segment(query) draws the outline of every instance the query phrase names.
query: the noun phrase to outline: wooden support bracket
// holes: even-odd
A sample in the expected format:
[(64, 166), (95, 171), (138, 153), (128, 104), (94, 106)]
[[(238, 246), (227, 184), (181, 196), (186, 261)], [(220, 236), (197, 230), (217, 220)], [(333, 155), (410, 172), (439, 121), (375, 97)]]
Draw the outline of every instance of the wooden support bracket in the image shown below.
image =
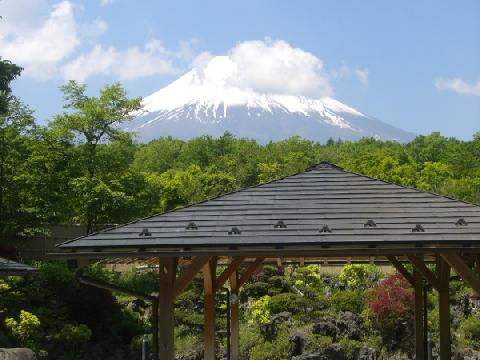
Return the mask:
[(416, 286), (416, 282), (414, 277), (403, 265), (395, 256), (387, 256), (387, 258), (392, 264), (400, 274), (402, 274), (405, 279), (414, 287)]
[(232, 259), (232, 260), (225, 270), (218, 277), (215, 282), (215, 288), (218, 289), (222, 287), (229, 278), (235, 271), (242, 262), (244, 261), (245, 257), (237, 257)]
[(442, 258), (462, 277), (462, 279), (472, 287), (472, 289), (478, 293), (480, 293), (480, 275), (475, 273), (464, 261), (461, 256), (454, 254), (441, 254)]
[(441, 285), (439, 280), (433, 272), (428, 268), (426, 266), (423, 260), (420, 258), (414, 255), (407, 255), (408, 258), (413, 265), (436, 290), (439, 291), (441, 290)]
[(178, 279), (176, 280), (174, 290), (174, 296), (176, 297), (180, 294), (182, 290), (186, 288), (196, 275), (211, 258), (210, 256), (198, 256), (193, 259), (188, 267)]
[(245, 271), (240, 278), (238, 282), (238, 287), (241, 287), (247, 281), (263, 262), (265, 258), (263, 257), (257, 257), (255, 261), (249, 265), (247, 269)]

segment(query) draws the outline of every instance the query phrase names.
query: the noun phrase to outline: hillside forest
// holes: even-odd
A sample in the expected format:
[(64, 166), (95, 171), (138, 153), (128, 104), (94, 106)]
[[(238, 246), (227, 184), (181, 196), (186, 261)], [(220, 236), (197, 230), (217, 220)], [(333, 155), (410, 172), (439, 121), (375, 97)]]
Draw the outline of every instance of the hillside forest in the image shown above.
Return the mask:
[[(480, 132), (474, 133), (471, 140), (448, 138), (436, 132), (426, 136), (420, 135), (408, 144), (367, 138), (354, 142), (331, 139), (324, 145), (296, 137), (263, 144), (226, 133), (218, 138), (204, 136), (186, 141), (165, 137), (143, 144), (137, 142), (134, 134), (122, 131), (121, 127), (141, 105), (141, 98), (129, 98), (120, 84), (107, 85), (97, 95), (90, 95), (86, 85), (71, 81), (60, 88), (66, 109), (45, 123), (40, 123), (32, 110), (11, 92), (10, 84), (22, 70), (8, 61), (0, 60), (0, 256), (17, 257), (15, 240), (48, 233), (48, 224), (85, 224), (89, 232), (109, 224), (118, 224), (205, 200), (226, 193), (300, 172), (324, 160), (348, 170), (394, 183), (456, 198), (480, 205)], [(413, 348), (413, 314), (412, 291), (400, 275), (368, 265), (351, 265), (334, 274), (320, 273), (316, 264), (303, 267), (265, 266), (242, 291), (242, 356), (246, 359), (370, 359), (372, 351), (384, 359), (411, 359)], [(31, 347), (41, 359), (139, 359), (142, 334), (150, 332), (149, 305), (140, 301), (80, 284), (76, 279), (76, 273), (61, 262), (37, 261), (31, 263), (40, 270), (34, 278), (0, 278), (0, 347)], [(470, 290), (460, 281), (454, 281), (451, 292), (453, 342), (457, 358), (480, 358), (480, 317)], [(203, 320), (202, 283), (198, 278), (177, 301), (177, 350), (179, 359), (201, 359), (202, 324)], [(155, 269), (138, 269), (122, 274), (93, 265), (86, 270), (92, 276), (147, 293), (158, 291)], [(226, 299), (222, 293), (217, 300), (219, 357), (225, 354)], [(439, 338), (436, 293), (431, 291), (429, 297), (429, 322), (434, 344)]]

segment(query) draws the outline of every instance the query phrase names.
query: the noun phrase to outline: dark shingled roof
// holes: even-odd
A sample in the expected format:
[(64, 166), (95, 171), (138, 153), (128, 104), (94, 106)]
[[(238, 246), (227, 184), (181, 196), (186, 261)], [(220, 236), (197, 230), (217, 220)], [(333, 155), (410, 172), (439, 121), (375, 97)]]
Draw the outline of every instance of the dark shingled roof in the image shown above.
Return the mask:
[(330, 164), (322, 163), (301, 173), (278, 180), (221, 196), (214, 199), (140, 220), (63, 243), (58, 246), (64, 250), (91, 250), (100, 251), (134, 248), (141, 251), (167, 251), (185, 256), (207, 250), (227, 254), (249, 248), (280, 250), (294, 247), (303, 249), (302, 256), (308, 256), (311, 251), (321, 253), (320, 249), (328, 249), (340, 246), (375, 249), (387, 246), (401, 246), (418, 248), (422, 246), (469, 249), (480, 249), (480, 207), (450, 198), (397, 185), (349, 172)]
[(37, 270), (36, 269), (30, 266), (20, 263), (1, 257), (0, 258), (0, 275), (22, 275), (28, 273), (34, 272)]

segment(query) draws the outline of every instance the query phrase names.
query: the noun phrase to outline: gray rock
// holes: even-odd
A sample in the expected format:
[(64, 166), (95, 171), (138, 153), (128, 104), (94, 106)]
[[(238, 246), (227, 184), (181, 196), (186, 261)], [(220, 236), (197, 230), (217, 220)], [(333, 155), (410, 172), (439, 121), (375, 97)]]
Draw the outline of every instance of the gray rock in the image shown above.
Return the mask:
[(290, 335), (289, 338), (290, 343), (291, 347), (291, 355), (294, 356), (302, 355), (304, 347), (305, 343), (305, 334), (297, 332)]
[(4, 348), (0, 348), (0, 360), (36, 360), (36, 357), (34, 353), (31, 349), (25, 348), (14, 348), (8, 349)]

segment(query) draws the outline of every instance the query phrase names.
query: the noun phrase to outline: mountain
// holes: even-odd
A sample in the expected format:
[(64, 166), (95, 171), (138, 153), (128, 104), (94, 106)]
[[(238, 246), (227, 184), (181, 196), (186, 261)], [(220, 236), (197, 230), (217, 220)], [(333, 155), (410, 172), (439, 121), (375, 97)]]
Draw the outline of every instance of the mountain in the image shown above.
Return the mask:
[(367, 136), (385, 140), (410, 141), (414, 135), (368, 116), (330, 97), (323, 97), (316, 99), (300, 96), (263, 93), (234, 84), (231, 80), (235, 73), (227, 57), (218, 56), (209, 62), (216, 62), (214, 75), (209, 69), (194, 68), (164, 88), (143, 99), (143, 107), (125, 129), (136, 133), (140, 141), (145, 142), (164, 136), (186, 139), (206, 134), (219, 137), (227, 131), (238, 137), (254, 138), (262, 143), (283, 139), (296, 135), (316, 141), (324, 142), (330, 139), (356, 140)]

